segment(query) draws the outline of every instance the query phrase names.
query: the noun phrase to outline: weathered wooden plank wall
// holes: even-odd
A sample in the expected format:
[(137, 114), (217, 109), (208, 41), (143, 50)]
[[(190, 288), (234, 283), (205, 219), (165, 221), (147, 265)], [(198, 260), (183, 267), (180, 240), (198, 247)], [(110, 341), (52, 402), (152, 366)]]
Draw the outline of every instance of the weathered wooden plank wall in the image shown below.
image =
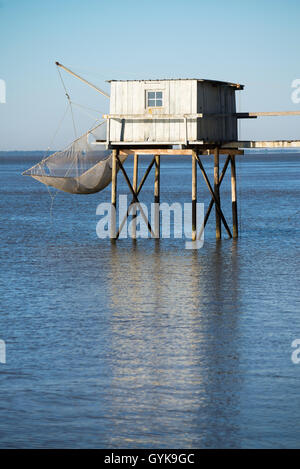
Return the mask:
[[(116, 117), (111, 119), (109, 140), (114, 143), (124, 142), (167, 143), (173, 144), (180, 143), (184, 144), (202, 141), (209, 143), (237, 140), (237, 118), (233, 115), (224, 115), (236, 113), (235, 96), (236, 87), (208, 81), (200, 81), (196, 79), (177, 79), (179, 80), (111, 81), (110, 115), (124, 116), (124, 118)], [(163, 92), (163, 107), (147, 107), (147, 90)], [(195, 114), (204, 114), (204, 118), (196, 118)], [(143, 116), (156, 116), (152, 119), (143, 119)], [(163, 120), (156, 117), (157, 116), (165, 116)], [(167, 118), (169, 115), (178, 117)], [(141, 119), (136, 117), (140, 115)]]

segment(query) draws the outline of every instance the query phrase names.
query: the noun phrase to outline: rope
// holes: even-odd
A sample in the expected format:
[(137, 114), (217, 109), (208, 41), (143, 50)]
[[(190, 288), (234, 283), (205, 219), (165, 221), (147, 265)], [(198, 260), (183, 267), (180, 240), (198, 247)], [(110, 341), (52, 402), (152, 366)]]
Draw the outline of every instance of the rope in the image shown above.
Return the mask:
[[(69, 104), (67, 104), (67, 106), (63, 115), (63, 116), (59, 122), (59, 123), (49, 144), (46, 150), (46, 154), (48, 153), (50, 149), (53, 144), (56, 137), (60, 129), (65, 118), (69, 108)], [(51, 226), (53, 222), (53, 209), (54, 201), (58, 193), (58, 190), (54, 191), (54, 193), (51, 192), (50, 188), (51, 187), (47, 185), (47, 187), (48, 193), (51, 199), (50, 208), (50, 213), (49, 211)], [(40, 165), (41, 171), (43, 175), (43, 172), (42, 165)], [(42, 163), (46, 158), (45, 156), (42, 160)]]
[(74, 115), (73, 111), (72, 104), (71, 100), (69, 100), (70, 108), (72, 119), (74, 134), (75, 140), (77, 137), (77, 133), (75, 123)]
[[(99, 118), (95, 120), (94, 121), (95, 117), (95, 116), (86, 111), (82, 109), (81, 108), (81, 112), (82, 112), (86, 115), (88, 116), (94, 120), (93, 126), (94, 126), (96, 122), (100, 122), (101, 118)], [(72, 104), (76, 106), (84, 108), (84, 106), (78, 105), (80, 104), (74, 103), (72, 100)], [(98, 111), (94, 110), (93, 111), (98, 113)], [(88, 107), (87, 109), (89, 109)]]
[[(67, 113), (68, 112), (69, 104), (67, 104), (67, 106), (62, 118), (61, 119), (55, 131), (48, 147), (47, 148), (46, 152), (48, 152), (53, 144), (58, 132), (60, 129)], [(45, 159), (44, 157), (43, 160)]]
[[(59, 68), (57, 65), (57, 68), (59, 75), (61, 81), (67, 98), (68, 100), (71, 113), (74, 135), (76, 141), (77, 138), (77, 133), (75, 123), (74, 115), (73, 111), (72, 102), (68, 93), (63, 79)], [(76, 176), (78, 179), (78, 157), (77, 152), (74, 156), (74, 163), (76, 158)]]
[(72, 100), (72, 104), (86, 109), (96, 112), (98, 115), (98, 113), (101, 114), (101, 112), (92, 108), (82, 105), (78, 103), (76, 103), (73, 101)]
[(77, 134), (76, 129), (75, 122), (72, 105), (72, 102), (69, 95), (60, 71), (59, 67), (57, 66), (58, 73), (63, 87), (65, 92), (65, 94), (69, 103), (72, 118), (73, 126), (73, 127), (75, 139), (77, 138)]
[[(53, 222), (53, 209), (54, 201), (58, 193), (58, 190), (54, 191), (54, 193), (51, 192), (50, 188), (51, 187), (47, 185), (47, 190), (51, 200), (50, 205), (49, 213), (50, 219), (50, 223), (52, 226)], [(45, 173), (43, 169), (43, 167), (41, 163), (39, 163), (39, 164), (41, 171), (42, 175), (45, 175)]]

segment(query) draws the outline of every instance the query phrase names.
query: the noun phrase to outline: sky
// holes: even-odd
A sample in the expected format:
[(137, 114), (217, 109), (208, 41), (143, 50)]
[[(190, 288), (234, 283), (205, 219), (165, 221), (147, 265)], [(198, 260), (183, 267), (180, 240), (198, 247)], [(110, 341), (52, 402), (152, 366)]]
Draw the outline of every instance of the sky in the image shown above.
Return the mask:
[[(74, 137), (71, 113), (67, 112), (64, 121), (59, 125), (67, 105), (65, 93), (55, 64), (56, 59), (109, 93), (109, 79), (191, 78), (203, 78), (242, 83), (246, 89), (237, 93), (238, 111), (243, 112), (293, 110), (300, 110), (300, 103), (294, 103), (291, 98), (293, 81), (300, 78), (300, 0), (226, 0), (138, 0), (0, 0), (0, 79), (6, 82), (6, 103), (0, 103), (0, 150), (44, 150), (50, 147), (56, 149), (65, 147)], [(109, 112), (109, 100), (62, 71), (63, 78), (72, 101), (93, 109), (87, 110), (74, 105), (75, 135), (79, 135), (92, 126), (96, 119)], [(266, 117), (240, 122), (240, 140), (300, 139), (300, 117)]]

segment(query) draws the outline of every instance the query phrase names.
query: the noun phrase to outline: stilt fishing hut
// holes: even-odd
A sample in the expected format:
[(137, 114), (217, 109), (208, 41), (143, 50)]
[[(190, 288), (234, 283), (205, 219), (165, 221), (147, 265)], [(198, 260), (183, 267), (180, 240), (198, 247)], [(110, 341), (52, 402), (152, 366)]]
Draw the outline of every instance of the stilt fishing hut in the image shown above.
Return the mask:
[[(270, 147), (291, 147), (300, 146), (300, 141), (255, 142), (238, 140), (238, 119), (272, 115), (300, 115), (299, 111), (276, 112), (236, 113), (236, 92), (244, 89), (243, 84), (201, 79), (125, 80), (110, 80), (111, 96), (57, 62), (57, 66), (72, 74), (110, 99), (110, 113), (103, 116), (106, 123), (106, 135), (99, 136), (100, 124), (75, 141), (66, 151), (56, 153), (24, 173), (46, 184), (71, 193), (91, 193), (99, 191), (111, 183), (111, 203), (116, 209), (117, 199), (117, 174), (120, 169), (132, 194), (132, 203), (139, 204), (139, 195), (146, 179), (154, 166), (155, 170), (154, 199), (157, 208), (154, 227), (146, 220), (148, 228), (152, 237), (160, 237), (159, 205), (160, 201), (160, 155), (183, 155), (192, 156), (192, 240), (200, 239), (213, 207), (215, 205), (216, 239), (221, 238), (221, 224), (223, 224), (229, 237), (238, 237), (238, 223), (235, 156), (244, 154), (243, 148)], [(197, 191), (197, 167), (199, 167), (211, 196), (211, 201), (207, 209), (202, 227), (198, 230), (196, 217)], [(220, 186), (230, 163), (231, 170), (232, 233), (221, 208)], [(202, 154), (212, 154), (214, 159), (214, 182), (210, 182), (201, 159)], [(139, 157), (148, 154), (154, 157), (138, 185), (138, 167)], [(128, 155), (133, 155), (134, 161), (132, 183), (123, 165)], [(124, 219), (117, 230), (115, 217), (111, 222), (111, 238), (117, 240), (124, 224)], [(221, 173), (220, 171), (220, 155), (227, 155)], [(128, 218), (132, 204), (127, 209)], [(70, 96), (66, 92), (67, 97), (71, 104)], [(140, 204), (141, 215), (145, 218)]]
[[(210, 191), (216, 208), (216, 237), (221, 238), (221, 219), (229, 236), (232, 235), (221, 209), (220, 200), (219, 155), (223, 144), (237, 140), (237, 120), (239, 116), (236, 112), (236, 100), (235, 91), (243, 89), (243, 85), (225, 82), (201, 79), (174, 79), (170, 80), (149, 80), (111, 81), (110, 114), (105, 116), (107, 120), (107, 146), (113, 149), (113, 158), (120, 166), (119, 153), (133, 153), (135, 161), (134, 168), (134, 186), (137, 178), (138, 155), (149, 153), (154, 154), (156, 181), (154, 200), (159, 203), (159, 187), (160, 155), (164, 154), (183, 155), (192, 155), (192, 239), (196, 240), (197, 230), (196, 210), (197, 196), (197, 164), (198, 164)], [(244, 152), (235, 148), (225, 151), (228, 155), (222, 176), (222, 180), (229, 162), (231, 160), (232, 178), (233, 236), (238, 237), (236, 194), (235, 156)], [(215, 173), (213, 190), (200, 158), (200, 154), (214, 148)], [(112, 204), (116, 204), (116, 174), (113, 165)], [(154, 230), (155, 236), (159, 236), (159, 219)], [(132, 193), (136, 195), (136, 187), (130, 186)], [(210, 207), (205, 224), (211, 211)], [(121, 171), (125, 174), (121, 165)]]

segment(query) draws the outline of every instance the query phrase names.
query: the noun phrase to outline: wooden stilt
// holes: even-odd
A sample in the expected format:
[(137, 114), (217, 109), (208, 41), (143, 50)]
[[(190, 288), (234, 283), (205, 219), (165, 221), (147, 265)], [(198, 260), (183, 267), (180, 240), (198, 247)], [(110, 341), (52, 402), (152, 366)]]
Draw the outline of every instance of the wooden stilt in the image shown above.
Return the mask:
[[(197, 149), (193, 148), (181, 150), (173, 149), (126, 149), (114, 149), (112, 156), (112, 178), (111, 201), (112, 205), (116, 210), (117, 204), (117, 173), (118, 167), (123, 174), (132, 195), (132, 202), (128, 207), (118, 231), (116, 230), (117, 226), (117, 217), (115, 211), (112, 212), (111, 229), (111, 239), (117, 239), (128, 216), (133, 208), (132, 204), (136, 202), (139, 211), (147, 226), (152, 237), (156, 238), (160, 238), (160, 225), (159, 220), (160, 212), (155, 209), (154, 214), (155, 225), (153, 231), (138, 198), (141, 190), (153, 166), (155, 167), (154, 196), (154, 203), (160, 204), (160, 155), (165, 154), (188, 154), (192, 156), (192, 239), (197, 240), (197, 164), (199, 167), (212, 197), (201, 228), (199, 236), (200, 237), (207, 222), (214, 205), (216, 210), (216, 238), (221, 239), (221, 222), (230, 238), (232, 235), (221, 208), (220, 203), (220, 187), (229, 163), (231, 163), (232, 216), (233, 220), (233, 237), (237, 238), (238, 234), (237, 198), (236, 183), (236, 177), (235, 154), (243, 154), (240, 150), (232, 149), (227, 150), (218, 148), (212, 150), (208, 149), (207, 152), (214, 152), (214, 188), (213, 188), (204, 168)], [(138, 157), (144, 153), (155, 155), (138, 185)], [(119, 154), (125, 155), (134, 154), (134, 161), (133, 178), (132, 185), (120, 159)], [(219, 155), (226, 153), (228, 156), (220, 175), (220, 166)]]
[(197, 152), (193, 150), (192, 153), (192, 240), (195, 241), (197, 237), (197, 215), (196, 217), (197, 212), (196, 208), (197, 208), (197, 157)]
[[(214, 151), (214, 190), (216, 198), (218, 201), (220, 207), (220, 201), (219, 180), (219, 149), (217, 146)], [(216, 229), (216, 238), (219, 239), (221, 238), (221, 220), (219, 212), (215, 206)]]
[(159, 208), (160, 200), (160, 155), (155, 155), (155, 171), (154, 192), (154, 201), (155, 205), (154, 212), (155, 223), (154, 228), (155, 238), (160, 238), (160, 212)]
[(116, 216), (117, 194), (117, 166), (118, 150), (114, 149), (112, 153), (112, 173), (111, 194), (111, 203), (112, 207), (111, 216), (111, 231), (110, 236), (112, 240), (116, 240)]
[[(134, 155), (134, 159), (133, 178), (133, 189), (136, 193), (137, 192), (138, 178), (138, 154), (135, 153)], [(132, 238), (135, 239), (136, 239), (136, 209), (133, 209), (132, 231)]]
[(237, 238), (238, 236), (238, 224), (237, 203), (236, 182), (236, 170), (235, 159), (235, 155), (231, 155), (231, 183), (232, 203), (232, 211), (233, 231), (233, 238)]

